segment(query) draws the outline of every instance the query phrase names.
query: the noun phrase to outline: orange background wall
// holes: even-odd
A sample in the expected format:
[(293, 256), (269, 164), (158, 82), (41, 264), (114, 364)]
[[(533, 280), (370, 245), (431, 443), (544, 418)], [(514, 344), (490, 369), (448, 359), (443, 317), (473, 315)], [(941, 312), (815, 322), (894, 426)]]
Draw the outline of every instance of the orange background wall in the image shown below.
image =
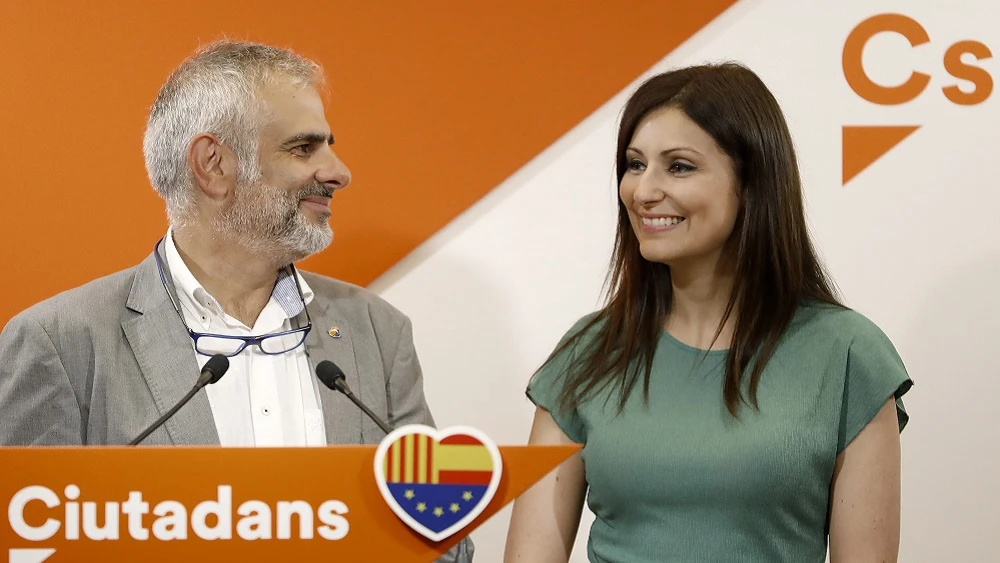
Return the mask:
[(307, 261), (303, 267), (365, 285), (502, 181), (734, 1), (612, 3), (571, 1), (471, 3), (455, 1), (282, 3), (258, 1), (127, 3), (99, 0), (85, 3), (0, 0), (0, 264), (0, 326), (17, 312), (48, 296), (142, 261), (166, 228), (162, 202), (149, 186), (143, 166), (141, 140), (148, 107), (170, 71), (202, 43), (225, 36), (291, 47), (325, 66), (331, 87), (327, 115), (338, 139), (337, 150), (353, 171), (354, 183), (334, 200), (335, 243), (328, 251)]

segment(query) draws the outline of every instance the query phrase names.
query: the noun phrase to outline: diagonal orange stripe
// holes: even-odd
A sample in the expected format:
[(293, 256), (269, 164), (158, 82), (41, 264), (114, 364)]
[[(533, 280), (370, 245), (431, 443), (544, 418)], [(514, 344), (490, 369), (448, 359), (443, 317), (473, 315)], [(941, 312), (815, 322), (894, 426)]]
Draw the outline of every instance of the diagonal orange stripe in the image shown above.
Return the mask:
[[(324, 64), (330, 79), (328, 115), (337, 139), (337, 151), (353, 171), (354, 183), (334, 198), (332, 223), (337, 234), (332, 250), (306, 261), (305, 267), (364, 286), (483, 196), (736, 1), (704, 0), (697, 2), (587, 2), (585, 7), (575, 0), (482, 2), (326, 2), (310, 6), (309, 16), (276, 2), (224, 0), (215, 2), (123, 3), (112, 0), (96, 0), (87, 3), (5, 2), (0, 49), (0, 185), (9, 186), (0, 213), (0, 240), (18, 242), (2, 245), (0, 262), (17, 265), (18, 276), (0, 276), (0, 325), (19, 310), (54, 293), (139, 262), (165, 230), (163, 206), (147, 184), (140, 143), (148, 108), (166, 75), (201, 42), (225, 36), (290, 46)], [(40, 206), (37, 187), (39, 170), (87, 198), (50, 197)], [(51, 150), (38, 150), (37, 132), (66, 137), (82, 132), (102, 142), (58, 144)], [(660, 22), (638, 31), (630, 22)]]

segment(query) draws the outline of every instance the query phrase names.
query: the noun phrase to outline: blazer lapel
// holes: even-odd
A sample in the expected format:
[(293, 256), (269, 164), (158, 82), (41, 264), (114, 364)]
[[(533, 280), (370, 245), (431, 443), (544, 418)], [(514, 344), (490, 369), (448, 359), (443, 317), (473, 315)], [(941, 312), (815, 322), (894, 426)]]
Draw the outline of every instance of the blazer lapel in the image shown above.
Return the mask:
[[(127, 306), (141, 315), (122, 323), (122, 327), (153, 397), (159, 417), (175, 405), (194, 386), (199, 370), (191, 341), (165, 291), (154, 256), (152, 255), (138, 267)], [(163, 425), (174, 445), (219, 445), (220, 441), (215, 426), (210, 404), (203, 389)], [(166, 261), (162, 260), (169, 291), (174, 291)]]
[[(342, 316), (338, 315), (336, 308), (322, 299), (313, 299), (309, 306), (313, 327), (306, 339), (306, 345), (313, 369), (321, 362), (325, 360), (331, 361), (343, 370), (349, 387), (357, 393), (360, 382), (354, 348), (352, 332)], [(345, 396), (319, 382), (318, 386), (324, 421), (327, 444), (355, 444), (364, 443), (362, 432), (362, 418), (365, 414)], [(339, 328), (339, 337), (334, 337), (328, 332), (334, 328)]]

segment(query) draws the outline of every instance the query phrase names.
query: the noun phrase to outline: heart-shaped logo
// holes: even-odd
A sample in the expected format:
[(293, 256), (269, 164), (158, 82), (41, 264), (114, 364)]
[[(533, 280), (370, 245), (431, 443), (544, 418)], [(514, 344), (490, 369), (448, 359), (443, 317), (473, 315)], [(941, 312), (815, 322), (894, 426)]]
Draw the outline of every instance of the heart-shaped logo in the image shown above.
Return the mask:
[(376, 451), (374, 466), (375, 479), (382, 495), (393, 512), (412, 529), (432, 541), (440, 541), (460, 531), (482, 513), (494, 495), (501, 479), (502, 467), (500, 452), (496, 445), (478, 430), (466, 427), (455, 427), (439, 430), (423, 425), (408, 425), (396, 429), (383, 439)]

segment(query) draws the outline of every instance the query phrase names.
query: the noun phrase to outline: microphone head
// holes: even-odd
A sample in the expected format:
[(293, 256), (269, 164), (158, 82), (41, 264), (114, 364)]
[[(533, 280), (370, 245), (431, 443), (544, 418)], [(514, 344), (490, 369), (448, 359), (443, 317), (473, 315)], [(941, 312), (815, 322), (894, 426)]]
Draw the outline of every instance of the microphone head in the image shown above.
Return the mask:
[(219, 381), (229, 368), (230, 363), (227, 357), (221, 354), (215, 354), (208, 360), (202, 369), (203, 372), (208, 372), (211, 374), (211, 378), (208, 383), (213, 384)]
[(323, 360), (317, 365), (316, 370), (317, 376), (324, 385), (333, 390), (345, 392), (346, 387), (345, 383), (346, 377), (342, 370), (334, 362), (327, 360)]

